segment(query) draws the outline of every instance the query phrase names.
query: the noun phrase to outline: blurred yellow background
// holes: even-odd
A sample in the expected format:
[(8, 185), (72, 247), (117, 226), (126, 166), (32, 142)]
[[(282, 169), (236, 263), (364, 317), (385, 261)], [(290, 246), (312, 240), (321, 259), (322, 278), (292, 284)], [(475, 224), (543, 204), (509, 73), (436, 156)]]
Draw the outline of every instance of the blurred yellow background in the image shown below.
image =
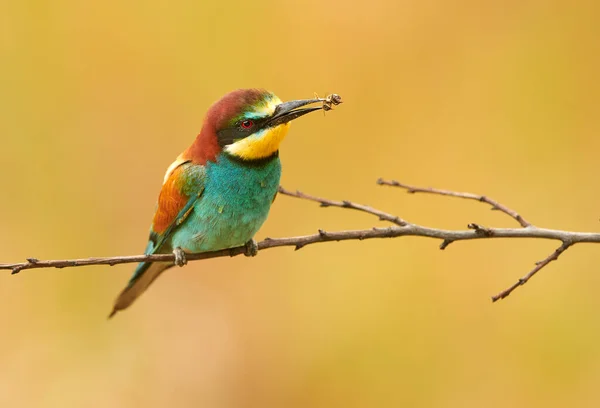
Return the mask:
[[(408, 183), (487, 194), (515, 208), (536, 225), (573, 230), (600, 231), (599, 137), (600, 5), (597, 1), (381, 1), (305, 0), (301, 2), (186, 1), (108, 2), (3, 0), (0, 4), (0, 125), (2, 164), (0, 212), (0, 263), (35, 257), (45, 259), (138, 254), (142, 252), (165, 168), (197, 135), (207, 106), (227, 92), (240, 87), (265, 87), (286, 100), (338, 92), (346, 102), (328, 115), (315, 114), (295, 122), (281, 152), (284, 186), (323, 196), (366, 203), (428, 226), (462, 229), (471, 221), (488, 226), (517, 226), (512, 220), (477, 203), (433, 196), (413, 196), (374, 184), (378, 177), (395, 178)], [(600, 406), (600, 257), (597, 245), (578, 245), (507, 299), (492, 305), (489, 297), (512, 283), (559, 244), (550, 241), (514, 240), (457, 243), (440, 252), (436, 241), (420, 238), (319, 244), (296, 252), (289, 248), (267, 250), (256, 257), (201, 261), (165, 274), (132, 308), (107, 322), (112, 302), (129, 277), (134, 265), (26, 271), (16, 276), (0, 274), (0, 407), (531, 407)], [(257, 238), (386, 225), (367, 215), (280, 196)]]

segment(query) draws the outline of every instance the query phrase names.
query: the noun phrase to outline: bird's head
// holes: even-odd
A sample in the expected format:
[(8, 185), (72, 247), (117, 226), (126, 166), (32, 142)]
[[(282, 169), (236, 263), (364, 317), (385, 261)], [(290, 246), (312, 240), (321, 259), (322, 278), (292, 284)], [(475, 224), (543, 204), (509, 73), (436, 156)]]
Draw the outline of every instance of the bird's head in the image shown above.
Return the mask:
[(278, 152), (280, 144), (288, 132), (291, 121), (310, 112), (322, 109), (322, 105), (310, 107), (305, 106), (322, 100), (317, 99), (299, 100), (283, 103), (274, 93), (261, 89), (240, 89), (227, 94), (211, 106), (207, 113), (201, 134), (196, 141), (196, 150), (193, 145), (188, 151), (195, 150), (205, 160), (212, 160), (218, 152), (223, 151), (237, 158), (250, 161), (263, 159), (272, 156)]

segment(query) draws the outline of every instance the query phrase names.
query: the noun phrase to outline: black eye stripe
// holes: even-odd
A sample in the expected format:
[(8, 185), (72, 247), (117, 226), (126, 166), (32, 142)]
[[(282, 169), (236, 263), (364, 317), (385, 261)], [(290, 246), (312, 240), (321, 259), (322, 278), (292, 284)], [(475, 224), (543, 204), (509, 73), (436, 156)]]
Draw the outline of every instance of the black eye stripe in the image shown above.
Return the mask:
[(233, 126), (242, 126), (243, 123), (249, 121), (253, 123), (255, 127), (259, 127), (263, 125), (269, 118), (265, 118), (244, 118), (237, 121)]
[[(261, 119), (241, 119), (230, 125), (230, 127), (217, 131), (217, 141), (222, 148), (235, 142), (235, 141), (243, 139), (261, 130), (267, 122), (269, 118), (263, 118)], [(243, 122), (248, 121), (253, 122), (253, 125), (247, 128), (243, 126)]]

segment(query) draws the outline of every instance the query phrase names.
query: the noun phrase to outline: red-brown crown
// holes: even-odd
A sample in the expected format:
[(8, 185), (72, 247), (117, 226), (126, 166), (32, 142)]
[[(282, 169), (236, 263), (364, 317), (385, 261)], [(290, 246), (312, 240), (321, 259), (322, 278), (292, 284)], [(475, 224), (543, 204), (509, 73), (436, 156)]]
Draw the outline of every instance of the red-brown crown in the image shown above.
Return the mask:
[(227, 94), (213, 104), (206, 113), (201, 131), (192, 144), (181, 156), (184, 160), (191, 160), (196, 164), (204, 164), (208, 161), (215, 161), (217, 156), (222, 150), (218, 142), (217, 136), (217, 132), (232, 125), (236, 121), (251, 107), (264, 102), (264, 101), (274, 97), (272, 93), (263, 89), (238, 89)]

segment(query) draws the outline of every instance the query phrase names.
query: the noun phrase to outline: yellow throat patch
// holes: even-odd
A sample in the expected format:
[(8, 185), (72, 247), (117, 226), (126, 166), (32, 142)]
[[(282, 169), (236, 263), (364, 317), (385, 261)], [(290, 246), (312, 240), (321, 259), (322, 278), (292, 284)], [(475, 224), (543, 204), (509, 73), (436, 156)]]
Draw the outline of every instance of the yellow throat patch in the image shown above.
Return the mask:
[(255, 160), (265, 158), (270, 156), (278, 150), (281, 143), (285, 137), (290, 127), (290, 123), (285, 123), (275, 127), (264, 129), (234, 143), (225, 147), (225, 151), (244, 160)]

